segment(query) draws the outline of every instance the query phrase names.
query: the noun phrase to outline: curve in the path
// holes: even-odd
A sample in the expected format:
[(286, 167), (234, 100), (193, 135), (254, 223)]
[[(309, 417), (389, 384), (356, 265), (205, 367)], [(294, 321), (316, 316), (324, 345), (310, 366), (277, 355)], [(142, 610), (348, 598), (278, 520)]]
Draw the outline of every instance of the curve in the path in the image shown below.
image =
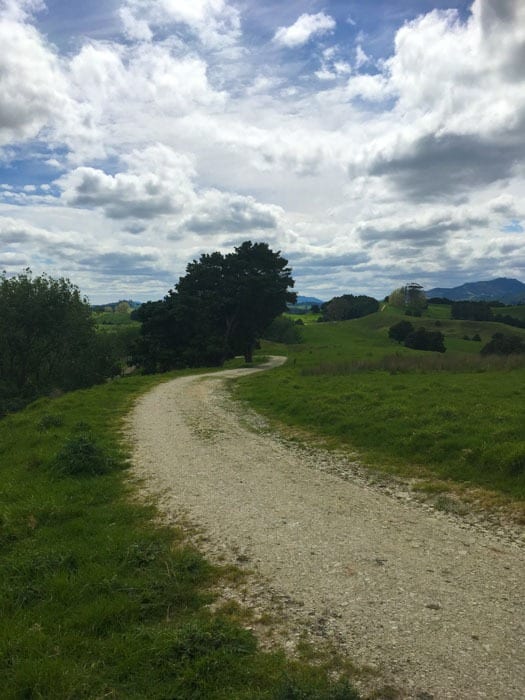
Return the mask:
[[(324, 627), (355, 661), (386, 669), (408, 698), (515, 700), (525, 696), (523, 590), (525, 564), (524, 549), (410, 501), (397, 499), (359, 481), (345, 480), (319, 469), (319, 456), (313, 458), (270, 435), (247, 429), (237, 406), (230, 400), (223, 381), (254, 370), (232, 370), (177, 379), (158, 386), (138, 401), (131, 418), (136, 473), (145, 478), (148, 490), (159, 494), (161, 510), (185, 514), (204, 529), (211, 543), (234, 558), (240, 552), (270, 585)], [(270, 367), (284, 360), (272, 359)]]

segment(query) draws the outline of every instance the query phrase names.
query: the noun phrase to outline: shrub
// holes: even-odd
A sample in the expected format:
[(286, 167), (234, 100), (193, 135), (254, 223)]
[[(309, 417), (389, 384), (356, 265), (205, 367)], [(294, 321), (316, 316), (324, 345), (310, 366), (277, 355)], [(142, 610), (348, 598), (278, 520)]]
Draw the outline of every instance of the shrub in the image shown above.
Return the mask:
[(525, 342), (520, 337), (512, 335), (505, 335), (501, 333), (497, 333), (493, 335), (491, 340), (481, 349), (480, 353), (483, 355), (494, 354), (505, 355), (525, 353)]
[(444, 335), (438, 331), (428, 331), (424, 328), (419, 328), (419, 329), (409, 334), (405, 339), (404, 345), (409, 348), (414, 349), (444, 353), (446, 350), (444, 343)]
[(273, 320), (272, 322), (263, 334), (263, 338), (270, 341), (291, 344), (296, 344), (302, 342), (302, 337), (300, 327), (301, 324), (293, 321), (285, 316), (280, 316)]
[(52, 470), (61, 475), (80, 476), (91, 476), (105, 474), (115, 468), (116, 463), (94, 439), (88, 432), (74, 435), (68, 439), (61, 449), (55, 456), (51, 463)]
[(44, 414), (36, 426), (41, 431), (45, 431), (51, 428), (55, 427), (59, 427), (63, 425), (64, 419), (62, 415), (56, 414)]

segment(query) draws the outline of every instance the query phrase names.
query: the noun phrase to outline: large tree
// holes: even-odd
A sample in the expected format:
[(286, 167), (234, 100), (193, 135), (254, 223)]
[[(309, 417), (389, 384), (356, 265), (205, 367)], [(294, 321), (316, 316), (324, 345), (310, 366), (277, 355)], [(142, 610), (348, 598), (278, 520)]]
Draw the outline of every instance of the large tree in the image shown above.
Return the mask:
[(16, 398), (27, 400), (55, 389), (67, 390), (87, 386), (102, 380), (114, 370), (114, 359), (108, 355), (108, 345), (96, 333), (90, 307), (77, 288), (65, 278), (55, 279), (45, 275), (33, 277), (29, 269), (18, 275), (10, 278), (4, 273), (0, 277), (0, 403)]
[(187, 266), (186, 273), (162, 301), (144, 305), (137, 315), (143, 324), (139, 357), (148, 369), (166, 369), (179, 366), (195, 366), (204, 364), (219, 365), (232, 355), (241, 354), (251, 363), (256, 343), (270, 323), (287, 308), (287, 304), (295, 301), (296, 295), (290, 291), (294, 284), (288, 262), (277, 252), (272, 251), (266, 243), (254, 243), (247, 241), (227, 255), (217, 252), (202, 255)]

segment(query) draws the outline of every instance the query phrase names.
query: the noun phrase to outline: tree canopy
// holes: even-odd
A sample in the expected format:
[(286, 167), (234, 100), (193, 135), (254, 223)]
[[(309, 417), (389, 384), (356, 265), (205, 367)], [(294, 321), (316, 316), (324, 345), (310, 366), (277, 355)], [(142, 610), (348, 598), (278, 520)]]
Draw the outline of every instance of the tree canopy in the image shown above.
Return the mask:
[(480, 301), (458, 301), (456, 302), (452, 302), (451, 309), (451, 318), (457, 320), (489, 321), (493, 320), (494, 316), (490, 305), (488, 302)]
[(137, 358), (146, 369), (163, 371), (173, 367), (208, 365), (220, 365), (229, 357), (242, 353), (248, 363), (252, 361), (253, 351), (259, 338), (274, 319), (286, 310), (286, 304), (295, 302), (296, 294), (290, 291), (294, 284), (288, 262), (277, 252), (273, 252), (266, 243), (254, 243), (247, 241), (226, 255), (219, 252), (204, 255), (188, 264), (185, 274), (163, 300), (144, 304), (135, 315), (142, 323), (142, 338)]
[(54, 279), (46, 275), (34, 277), (28, 268), (17, 276), (8, 278), (4, 272), (0, 277), (0, 404), (7, 405), (14, 399), (26, 401), (55, 389), (68, 390), (88, 386), (101, 381), (110, 374), (114, 368), (113, 358), (107, 355), (104, 341), (96, 334), (90, 307), (76, 286), (64, 278)]
[(375, 312), (379, 310), (379, 302), (374, 298), (364, 295), (355, 296), (351, 294), (346, 294), (339, 297), (335, 297), (321, 306), (322, 316), (322, 321), (339, 321), (348, 320), (361, 317)]

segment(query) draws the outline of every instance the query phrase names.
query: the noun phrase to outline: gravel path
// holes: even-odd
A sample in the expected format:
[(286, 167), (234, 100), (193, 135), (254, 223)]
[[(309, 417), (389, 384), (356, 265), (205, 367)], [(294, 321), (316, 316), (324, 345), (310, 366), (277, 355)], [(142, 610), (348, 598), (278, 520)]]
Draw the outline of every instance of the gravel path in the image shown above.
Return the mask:
[(201, 547), (210, 558), (235, 561), (256, 571), (245, 599), (260, 612), (279, 603), (282, 616), (290, 628), (289, 645), (307, 628), (311, 637), (332, 642), (358, 664), (370, 666), (384, 680), (402, 689), (402, 697), (424, 700), (461, 699), (518, 700), (525, 696), (525, 673), (523, 596), (525, 554), (521, 542), (471, 526), (458, 518), (424, 507), (401, 491), (387, 493), (363, 480), (357, 467), (331, 454), (292, 446), (267, 431), (254, 431), (250, 412), (229, 399), (224, 380), (254, 371), (244, 369), (177, 379), (159, 386), (139, 400), (129, 421), (134, 447), (134, 469), (147, 492), (156, 494), (162, 511), (175, 522), (184, 516), (202, 529)]

